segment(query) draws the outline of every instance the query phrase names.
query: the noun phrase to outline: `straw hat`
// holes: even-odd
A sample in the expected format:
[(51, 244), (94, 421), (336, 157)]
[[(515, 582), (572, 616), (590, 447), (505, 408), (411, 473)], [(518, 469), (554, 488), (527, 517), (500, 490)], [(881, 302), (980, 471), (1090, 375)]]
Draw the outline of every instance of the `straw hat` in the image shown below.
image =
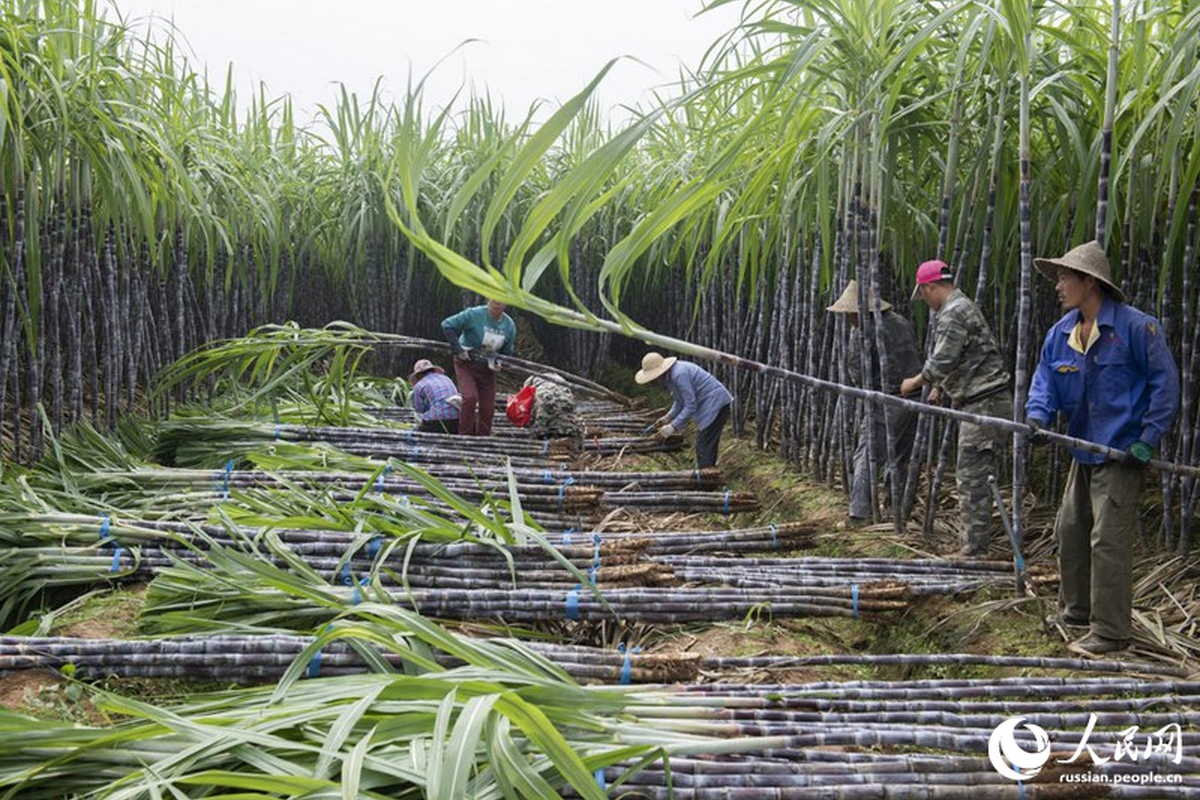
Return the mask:
[(412, 383), (426, 372), (433, 371), (445, 374), (442, 368), (435, 365), (428, 359), (419, 359), (413, 366), (412, 372), (409, 377), (409, 383)]
[(664, 357), (656, 352), (649, 352), (642, 358), (642, 368), (635, 374), (635, 379), (638, 384), (646, 384), (661, 376), (677, 361), (677, 357)]
[[(841, 295), (833, 305), (827, 307), (827, 311), (834, 313), (859, 313), (860, 309), (859, 302), (858, 286), (856, 280), (851, 279), (848, 283)], [(893, 307), (886, 301), (881, 301), (880, 310), (885, 311)], [(868, 310), (872, 310), (872, 306), (868, 305)], [(874, 300), (873, 294), (870, 300)]]
[(1108, 289), (1111, 294), (1120, 302), (1126, 302), (1126, 296), (1112, 280), (1110, 264), (1102, 246), (1094, 240), (1074, 248), (1060, 258), (1035, 258), (1034, 263), (1040, 272), (1052, 281), (1058, 282), (1058, 268), (1066, 268), (1095, 278)]

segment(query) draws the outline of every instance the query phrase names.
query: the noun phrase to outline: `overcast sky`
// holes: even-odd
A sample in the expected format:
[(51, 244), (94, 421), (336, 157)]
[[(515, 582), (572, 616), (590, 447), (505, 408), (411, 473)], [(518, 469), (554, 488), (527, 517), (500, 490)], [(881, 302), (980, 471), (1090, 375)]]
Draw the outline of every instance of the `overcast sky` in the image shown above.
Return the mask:
[[(115, 0), (122, 13), (134, 21), (154, 14), (174, 21), (198, 61), (208, 65), (210, 77), (222, 81), (226, 65), (232, 61), (242, 103), (259, 81), (266, 83), (270, 97), (290, 93), (295, 100), (300, 121), (308, 118), (317, 103), (332, 103), (339, 80), (361, 95), (368, 94), (376, 77), (383, 76), (392, 100), (403, 92), (410, 70), (419, 77), (449, 55), (429, 81), (426, 100), (439, 106), (449, 101), (460, 85), (489, 88), (494, 98), (501, 98), (510, 120), (521, 116), (538, 97), (558, 103), (576, 93), (614, 56), (632, 56), (646, 64), (626, 59), (613, 68), (597, 94), (605, 109), (649, 98), (648, 91), (675, 78), (681, 64), (695, 66), (711, 43), (736, 26), (740, 2), (701, 15), (702, 0)], [(467, 39), (479, 39), (453, 54), (454, 48)]]

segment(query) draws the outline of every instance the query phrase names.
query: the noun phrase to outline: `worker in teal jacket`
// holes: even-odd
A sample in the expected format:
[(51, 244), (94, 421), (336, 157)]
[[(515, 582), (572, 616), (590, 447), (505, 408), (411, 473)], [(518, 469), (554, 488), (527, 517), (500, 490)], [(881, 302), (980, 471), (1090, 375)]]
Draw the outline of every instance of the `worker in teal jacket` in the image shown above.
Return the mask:
[(1181, 397), (1177, 368), (1157, 319), (1127, 304), (1123, 293), (1112, 281), (1108, 259), (1099, 243), (1090, 241), (1057, 259), (1034, 259), (1039, 270), (1053, 281), (1066, 314), (1047, 333), (1026, 406), (1026, 421), (1037, 430), (1054, 422), (1059, 411), (1067, 417), (1069, 435), (1126, 452), (1124, 459), (1116, 461), (1099, 454), (1075, 449), (1055, 527), (1059, 553), (1061, 621), (1067, 626), (1090, 627), (1089, 633), (1068, 646), (1074, 651), (1090, 656), (1126, 648), (1130, 635), (1132, 596), (1132, 552), (1145, 467), (1173, 422)]
[(441, 324), (443, 333), (451, 347), (457, 381), (462, 400), (459, 412), (458, 433), (464, 435), (491, 435), (495, 408), (496, 374), (501, 368), (500, 362), (493, 358), (496, 354), (511, 355), (515, 352), (516, 326), (511, 317), (505, 313), (507, 306), (499, 301), (489, 299), (485, 305), (468, 308), (443, 320)]

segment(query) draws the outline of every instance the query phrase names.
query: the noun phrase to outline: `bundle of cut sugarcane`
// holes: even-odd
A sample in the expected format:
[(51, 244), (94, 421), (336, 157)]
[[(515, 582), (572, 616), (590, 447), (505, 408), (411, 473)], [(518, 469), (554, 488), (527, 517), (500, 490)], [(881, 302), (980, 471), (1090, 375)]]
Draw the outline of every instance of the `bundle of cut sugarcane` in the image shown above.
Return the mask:
[[(328, 583), (349, 582), (374, 573), (383, 585), (430, 589), (502, 589), (514, 587), (549, 590), (578, 584), (578, 578), (553, 559), (507, 564), (501, 556), (489, 562), (449, 563), (441, 559), (407, 558), (405, 551), (394, 552), (384, 559), (369, 559), (364, 548), (355, 559), (318, 545), (289, 546), (290, 556), (273, 551), (257, 552), (260, 558), (284, 570), (297, 558)], [(204, 550), (149, 545), (133, 548), (108, 545), (88, 548), (25, 548), (0, 552), (0, 569), (44, 586), (88, 585), (104, 581), (146, 580), (163, 570), (184, 562), (203, 568), (212, 567)], [(592, 555), (573, 564), (582, 575), (601, 562), (605, 569), (595, 572), (595, 582), (602, 588), (618, 586), (657, 586), (677, 583), (671, 568), (656, 562), (635, 563), (630, 560)]]
[[(276, 633), (250, 635), (223, 634), (122, 640), (67, 637), (0, 637), (0, 674), (36, 669), (58, 669), (73, 664), (77, 677), (167, 678), (221, 681), (244, 684), (276, 681), (314, 643), (314, 637)], [(578, 681), (608, 683), (659, 683), (692, 680), (697, 676), (698, 656), (673, 656), (493, 639), (497, 645), (528, 649), (544, 657)], [(366, 672), (371, 668), (369, 662), (346, 641), (324, 643), (317, 654), (310, 655), (310, 678), (318, 674), (325, 677)], [(416, 665), (402, 654), (360, 641), (358, 645), (367, 647), (394, 670)], [(465, 663), (447, 653), (434, 653), (437, 663), (450, 669)]]
[[(232, 489), (315, 487), (356, 491), (366, 488), (378, 492), (404, 496), (425, 496), (430, 494), (427, 485), (394, 473), (371, 478), (358, 474), (305, 471), (273, 472), (234, 470), (225, 471), (161, 469), (121, 473), (105, 473), (95, 477), (99, 483), (92, 491), (103, 490), (103, 477), (110, 476), (114, 483), (127, 482), (136, 486), (215, 487), (223, 494)], [(447, 478), (438, 481), (440, 486), (464, 499), (477, 504), (487, 496), (505, 493), (514, 487), (523, 502), (531, 508), (543, 510), (580, 510), (597, 506), (602, 500), (602, 490), (568, 478), (555, 482), (519, 482), (512, 484), (505, 478), (498, 476), (492, 479)], [(334, 492), (333, 497), (346, 497), (345, 493)]]
[(741, 512), (758, 510), (760, 506), (756, 496), (746, 492), (727, 491), (719, 492), (673, 491), (648, 492), (636, 491), (604, 492), (601, 503), (604, 508), (636, 508), (659, 512), (681, 511), (731, 514)]
[[(720, 471), (715, 469), (665, 473), (621, 473), (514, 470), (510, 476), (506, 470), (478, 470), (432, 467), (426, 471), (447, 489), (467, 499), (478, 499), (482, 492), (502, 492), (514, 487), (522, 499), (565, 494), (568, 507), (575, 508), (602, 501), (606, 505), (699, 510), (718, 508), (728, 513), (757, 509), (757, 499), (748, 493), (687, 491), (669, 492), (665, 490), (719, 485)], [(253, 488), (305, 485), (333, 486), (355, 491), (365, 487), (393, 494), (421, 494), (426, 490), (415, 481), (392, 473), (371, 477), (355, 473), (312, 471), (293, 471), (148, 469), (129, 472), (98, 473), (91, 479), (92, 491), (103, 489), (106, 477), (116, 484), (126, 483), (137, 486), (211, 486), (215, 484), (230, 488)], [(600, 498), (598, 482), (611, 489)], [(660, 491), (636, 491), (650, 488)]]
[[(411, 607), (428, 617), (466, 621), (499, 621), (510, 624), (581, 620), (586, 621), (621, 619), (631, 622), (663, 624), (741, 619), (756, 613), (779, 618), (818, 617), (877, 618), (880, 613), (905, 609), (908, 605), (901, 587), (861, 587), (857, 593), (850, 588), (817, 592), (766, 589), (750, 592), (734, 589), (704, 587), (636, 588), (607, 589), (596, 595), (592, 585), (573, 588), (539, 589), (419, 589), (389, 592), (391, 602)], [(150, 586), (154, 602), (148, 603), (142, 614), (147, 621), (183, 613), (215, 623), (220, 620), (240, 620), (248, 615), (259, 624), (284, 624), (311, 627), (334, 616), (330, 608), (317, 606), (264, 586), (247, 595), (247, 588), (226, 585), (195, 587), (182, 580), (162, 581), (166, 571)], [(362, 593), (358, 587), (330, 587), (327, 592), (347, 607)], [(602, 583), (604, 567), (601, 563), (596, 579)]]
[[(654, 419), (652, 415), (627, 413), (623, 414), (607, 414), (598, 410), (594, 413), (578, 414), (584, 425), (585, 435), (601, 435), (606, 436), (619, 433), (629, 435), (644, 435), (650, 427)], [(410, 408), (402, 407), (369, 407), (362, 410), (381, 421), (397, 424), (418, 424), (417, 414)], [(530, 433), (528, 429), (516, 426), (503, 417), (497, 416), (493, 422), (493, 436), (505, 436), (529, 438)]]
[[(722, 553), (786, 551), (811, 548), (818, 529), (813, 523), (799, 522), (772, 524), (762, 527), (726, 530), (622, 532), (606, 531), (602, 535), (606, 542), (619, 541), (643, 541), (646, 552), (657, 555), (676, 554)], [(547, 537), (554, 543), (571, 541), (576, 534), (551, 534)]]

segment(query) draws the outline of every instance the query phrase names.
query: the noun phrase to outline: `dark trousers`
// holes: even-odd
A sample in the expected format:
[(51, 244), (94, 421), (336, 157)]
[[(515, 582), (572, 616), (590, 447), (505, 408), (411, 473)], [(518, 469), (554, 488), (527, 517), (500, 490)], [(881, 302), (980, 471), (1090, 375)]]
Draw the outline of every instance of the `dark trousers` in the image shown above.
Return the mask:
[(1055, 527), (1059, 551), (1060, 583), (1059, 596), (1064, 616), (1077, 620), (1089, 620), (1092, 633), (1105, 638), (1123, 640), (1131, 637), (1133, 543), (1137, 534), (1140, 496), (1144, 480), (1144, 467), (1111, 462), (1088, 466), (1072, 459)]
[(495, 407), (496, 382), (495, 373), (482, 363), (456, 361), (454, 365), (458, 387), (463, 400), (459, 410), (458, 433), (469, 436), (473, 435), (486, 436), (491, 434)]
[(431, 433), (458, 434), (458, 420), (454, 419), (448, 419), (446, 420), (429, 420), (421, 422), (418, 428), (418, 432)]
[(720, 409), (712, 423), (703, 429), (698, 431), (696, 437), (696, 460), (697, 468), (701, 469), (717, 465), (719, 444), (723, 428), (730, 412), (730, 405), (727, 404)]

